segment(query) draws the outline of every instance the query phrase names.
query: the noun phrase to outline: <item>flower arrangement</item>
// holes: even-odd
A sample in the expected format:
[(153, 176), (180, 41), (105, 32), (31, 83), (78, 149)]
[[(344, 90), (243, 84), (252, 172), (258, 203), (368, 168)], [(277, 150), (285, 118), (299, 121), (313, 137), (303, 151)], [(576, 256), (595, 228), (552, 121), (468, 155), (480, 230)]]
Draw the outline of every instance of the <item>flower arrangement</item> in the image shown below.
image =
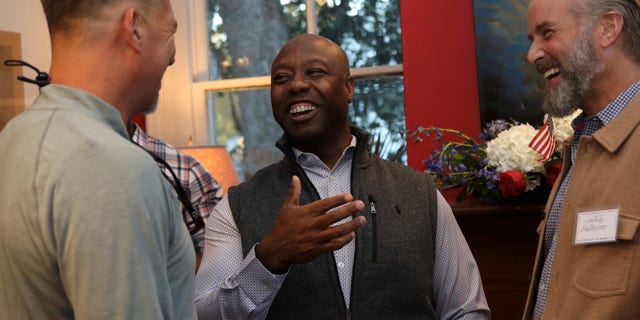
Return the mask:
[[(406, 131), (407, 139), (414, 139), (417, 144), (425, 137), (432, 137), (437, 141), (442, 141), (441, 147), (433, 152), (424, 162), (425, 172), (431, 175), (440, 190), (462, 188), (456, 199), (460, 202), (472, 194), (482, 200), (503, 200), (535, 191), (542, 192), (544, 201), (561, 170), (561, 161), (559, 152), (555, 151), (547, 161), (540, 161), (540, 155), (528, 145), (539, 130), (532, 126), (513, 121), (495, 120), (486, 124), (477, 141), (458, 130), (434, 127), (419, 127), (414, 131)], [(572, 135), (571, 121), (578, 113), (562, 118), (553, 118), (554, 126), (554, 136), (557, 145)]]

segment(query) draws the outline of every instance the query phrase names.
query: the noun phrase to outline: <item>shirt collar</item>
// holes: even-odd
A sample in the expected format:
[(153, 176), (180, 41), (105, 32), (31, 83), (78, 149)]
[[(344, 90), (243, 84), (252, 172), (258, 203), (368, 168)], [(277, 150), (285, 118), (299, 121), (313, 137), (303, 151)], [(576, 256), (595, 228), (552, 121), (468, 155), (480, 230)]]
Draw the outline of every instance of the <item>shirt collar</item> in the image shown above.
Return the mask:
[(585, 124), (591, 121), (600, 121), (601, 125), (600, 127), (605, 126), (611, 122), (631, 101), (636, 96), (640, 90), (640, 81), (637, 81), (623, 92), (603, 109), (595, 115), (591, 116), (588, 116), (582, 113), (573, 120), (572, 125), (575, 131), (579, 135), (590, 135), (594, 132), (584, 132)]
[[(118, 109), (108, 103), (100, 98), (86, 91), (72, 87), (58, 84), (50, 84), (41, 88), (37, 101), (42, 101), (41, 104), (47, 108), (51, 107), (68, 109), (81, 110), (88, 112), (97, 120), (109, 126), (120, 135), (129, 140), (129, 136)], [(40, 108), (42, 107), (36, 106), (30, 108)]]
[[(342, 154), (338, 162), (345, 160), (352, 160), (357, 142), (356, 136), (351, 135), (351, 140), (349, 145), (344, 149)], [(306, 159), (316, 159), (321, 162), (321, 161), (315, 154), (307, 152), (303, 152), (295, 147), (292, 147), (296, 160), (297, 164), (303, 165)]]
[(148, 149), (148, 147), (147, 147), (149, 143), (148, 135), (134, 122), (132, 122), (132, 123), (134, 127), (134, 131), (131, 137), (131, 141), (137, 144), (146, 149)]

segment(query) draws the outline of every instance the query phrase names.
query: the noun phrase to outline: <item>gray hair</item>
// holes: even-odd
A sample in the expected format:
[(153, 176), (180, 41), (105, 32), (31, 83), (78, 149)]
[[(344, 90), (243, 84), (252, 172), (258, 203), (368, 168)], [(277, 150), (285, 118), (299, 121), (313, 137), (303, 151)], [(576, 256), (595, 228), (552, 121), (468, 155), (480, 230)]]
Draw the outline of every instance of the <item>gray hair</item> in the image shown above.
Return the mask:
[(579, 15), (583, 18), (585, 23), (582, 27), (591, 26), (601, 17), (609, 11), (615, 11), (620, 13), (624, 20), (621, 36), (623, 49), (635, 60), (635, 62), (640, 64), (640, 0), (578, 0), (582, 3), (579, 10)]

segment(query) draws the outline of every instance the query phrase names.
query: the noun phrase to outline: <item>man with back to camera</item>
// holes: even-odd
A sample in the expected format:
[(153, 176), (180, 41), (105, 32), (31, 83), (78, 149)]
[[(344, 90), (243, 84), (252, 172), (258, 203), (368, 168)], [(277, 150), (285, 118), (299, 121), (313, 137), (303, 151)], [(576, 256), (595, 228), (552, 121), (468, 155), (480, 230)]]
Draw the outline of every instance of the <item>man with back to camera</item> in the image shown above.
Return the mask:
[(210, 215), (207, 225), (205, 254), (196, 278), (196, 308), (201, 319), (486, 319), (490, 314), (475, 261), (446, 201), (436, 189), (430, 177), (400, 164), (385, 161), (368, 152), (368, 133), (348, 123), (347, 109), (352, 100), (354, 84), (345, 52), (334, 43), (317, 35), (306, 34), (294, 38), (283, 47), (273, 62), (271, 76), (271, 99), (273, 115), (285, 133), (277, 144), (285, 155), (282, 161), (262, 169), (248, 181), (232, 188)]
[(528, 30), (531, 43), (527, 57), (547, 80), (547, 94), (543, 107), (545, 112), (553, 116), (569, 116), (577, 107), (583, 111), (573, 122), (574, 136), (563, 144), (563, 170), (552, 191), (540, 230), (540, 242), (524, 319), (640, 319), (640, 258), (639, 241), (640, 205), (637, 162), (640, 157), (640, 56), (640, 2), (636, 0), (531, 0), (528, 13)]
[(163, 74), (175, 57), (174, 35), (177, 25), (169, 0), (58, 1), (42, 0), (52, 45), (51, 84), (43, 88), (31, 107), (11, 121), (0, 134), (0, 229), (0, 319), (195, 319), (193, 301), (193, 285), (195, 262), (191, 243), (170, 184), (164, 178), (151, 157), (129, 141), (124, 122), (156, 102)]

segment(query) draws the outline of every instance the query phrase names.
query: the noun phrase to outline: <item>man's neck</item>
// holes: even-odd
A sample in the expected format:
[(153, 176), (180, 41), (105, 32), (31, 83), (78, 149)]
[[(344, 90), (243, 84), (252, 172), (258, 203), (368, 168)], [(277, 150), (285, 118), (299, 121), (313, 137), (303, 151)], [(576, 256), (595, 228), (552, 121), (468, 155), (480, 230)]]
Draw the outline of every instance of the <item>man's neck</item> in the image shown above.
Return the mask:
[(309, 146), (292, 144), (298, 149), (303, 152), (307, 152), (315, 154), (329, 169), (333, 168), (342, 155), (344, 151), (351, 143), (352, 135), (350, 134), (340, 139), (340, 141), (330, 140), (333, 142), (321, 143), (314, 143)]
[(128, 134), (130, 138), (133, 137), (134, 133), (135, 133), (136, 127), (135, 123), (132, 121), (127, 121), (126, 123), (126, 127)]
[(625, 56), (617, 55), (615, 60), (612, 58), (607, 61), (605, 71), (595, 77), (592, 81), (589, 91), (586, 93), (581, 107), (586, 115), (594, 115), (602, 110), (632, 85), (640, 80), (640, 64)]

